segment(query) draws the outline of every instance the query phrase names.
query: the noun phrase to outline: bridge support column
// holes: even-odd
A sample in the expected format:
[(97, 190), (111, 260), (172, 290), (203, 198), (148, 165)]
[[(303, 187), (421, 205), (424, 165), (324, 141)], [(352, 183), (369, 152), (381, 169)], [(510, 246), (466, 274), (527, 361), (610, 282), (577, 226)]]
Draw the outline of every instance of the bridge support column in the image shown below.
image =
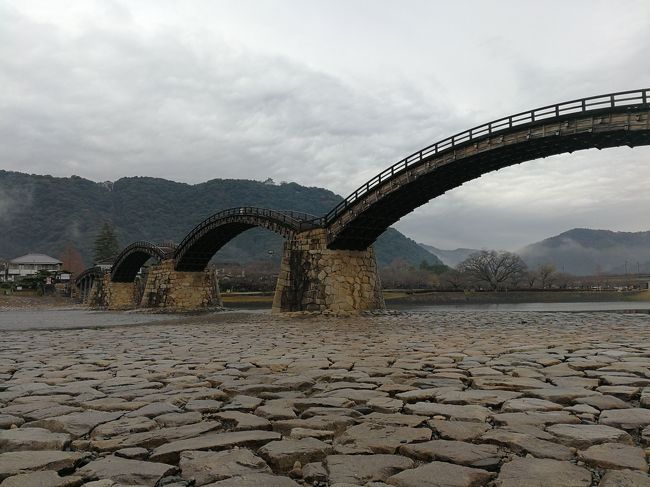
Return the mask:
[(381, 309), (385, 308), (374, 251), (372, 247), (364, 251), (332, 250), (327, 248), (326, 229), (317, 229), (297, 234), (285, 243), (283, 259), (274, 297), (273, 312), (309, 311), (316, 312), (330, 311), (335, 312), (354, 313), (366, 310)]
[(207, 269), (200, 272), (182, 272), (174, 270), (174, 259), (167, 259), (150, 268), (145, 288), (140, 305), (144, 307), (164, 308), (178, 311), (191, 310), (222, 305), (218, 284), (213, 272)]
[(126, 283), (120, 282), (112, 282), (109, 274), (107, 272), (101, 280), (95, 293), (91, 292), (88, 298), (89, 304), (113, 310), (119, 310), (135, 308), (137, 304), (135, 298), (135, 285), (131, 282)]

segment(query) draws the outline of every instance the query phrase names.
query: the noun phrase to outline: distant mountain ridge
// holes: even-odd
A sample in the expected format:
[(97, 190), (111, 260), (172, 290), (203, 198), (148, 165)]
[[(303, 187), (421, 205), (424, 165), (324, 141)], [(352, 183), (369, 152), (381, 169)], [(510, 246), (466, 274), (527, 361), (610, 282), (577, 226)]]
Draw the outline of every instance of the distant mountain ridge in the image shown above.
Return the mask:
[[(104, 221), (115, 224), (121, 247), (138, 240), (179, 242), (192, 228), (217, 211), (236, 206), (253, 206), (301, 211), (319, 216), (324, 214), (343, 199), (329, 190), (302, 186), (295, 183), (272, 184), (249, 180), (233, 180), (217, 179), (193, 185), (149, 177), (130, 177), (111, 182), (95, 182), (75, 176), (63, 178), (4, 171), (0, 170), (0, 257), (13, 258), (29, 252), (42, 252), (58, 258), (67, 242), (72, 242), (81, 252), (87, 264), (91, 263), (95, 236)], [(280, 261), (283, 238), (267, 230), (253, 229), (239, 236), (217, 253), (216, 260), (245, 263), (251, 261), (269, 259)], [(404, 259), (416, 266), (424, 260), (432, 264), (440, 264), (439, 260), (396, 230), (390, 229), (377, 240), (375, 247), (379, 266), (386, 266), (396, 259)]]
[(450, 267), (454, 267), (464, 260), (470, 255), (478, 251), (477, 249), (461, 248), (450, 250), (440, 249), (430, 245), (419, 243), (420, 246), (441, 260), (446, 265)]
[[(650, 231), (634, 232), (619, 232), (607, 230), (597, 230), (582, 228), (576, 228), (526, 246), (516, 252), (525, 261), (529, 268), (533, 269), (543, 264), (553, 264), (558, 271), (576, 275), (614, 274), (635, 273), (639, 272), (646, 273), (650, 272)], [(472, 249), (443, 250), (427, 244), (418, 244), (423, 248), (435, 255), (448, 266), (455, 267), (472, 253), (478, 250)]]
[(518, 252), (530, 268), (541, 264), (552, 263), (558, 270), (577, 275), (591, 275), (600, 273), (617, 274), (644, 272), (650, 272), (650, 231), (636, 232), (618, 232), (607, 230), (597, 230), (582, 228), (576, 228), (525, 247)]

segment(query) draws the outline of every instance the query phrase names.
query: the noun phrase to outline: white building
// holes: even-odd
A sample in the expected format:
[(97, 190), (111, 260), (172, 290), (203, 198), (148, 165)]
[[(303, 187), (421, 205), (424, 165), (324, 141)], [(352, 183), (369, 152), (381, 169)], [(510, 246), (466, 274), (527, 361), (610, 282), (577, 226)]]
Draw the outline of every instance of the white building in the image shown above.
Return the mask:
[(9, 261), (4, 274), (5, 281), (12, 282), (21, 278), (35, 275), (40, 271), (48, 271), (53, 272), (60, 271), (62, 267), (62, 262), (50, 256), (42, 254), (28, 254)]

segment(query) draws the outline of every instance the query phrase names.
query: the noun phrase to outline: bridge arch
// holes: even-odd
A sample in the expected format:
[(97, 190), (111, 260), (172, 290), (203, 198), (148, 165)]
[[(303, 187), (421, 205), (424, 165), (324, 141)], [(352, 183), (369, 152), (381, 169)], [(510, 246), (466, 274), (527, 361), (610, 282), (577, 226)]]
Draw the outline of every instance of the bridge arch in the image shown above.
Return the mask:
[(147, 241), (137, 241), (126, 247), (117, 257), (111, 269), (111, 282), (133, 282), (141, 267), (152, 257), (160, 261), (170, 257), (170, 256), (176, 248), (171, 244), (160, 246)]
[(290, 238), (296, 233), (318, 227), (320, 220), (313, 215), (293, 211), (275, 210), (253, 207), (237, 207), (217, 212), (200, 223), (186, 236), (175, 251), (175, 270), (195, 272), (202, 271), (216, 252), (234, 238), (246, 230), (256, 227), (264, 228), (279, 234), (286, 238)]
[(360, 187), (327, 214), (322, 221), (327, 230), (327, 245), (329, 249), (362, 250), (368, 248), (387, 228), (418, 207), (449, 190), (489, 172), (519, 163), (562, 153), (593, 148), (650, 145), (650, 88), (585, 98), (543, 107), (502, 118), (459, 133), (422, 149), (386, 169)]

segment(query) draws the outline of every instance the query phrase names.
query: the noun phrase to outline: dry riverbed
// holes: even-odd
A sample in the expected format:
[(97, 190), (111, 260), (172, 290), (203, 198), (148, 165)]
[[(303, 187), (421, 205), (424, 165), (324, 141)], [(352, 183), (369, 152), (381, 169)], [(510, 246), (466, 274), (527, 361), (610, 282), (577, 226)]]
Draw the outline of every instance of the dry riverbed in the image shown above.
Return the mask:
[(649, 487), (647, 453), (650, 446), (650, 316), (607, 313), (434, 312), (348, 318), (276, 317), (267, 314), (227, 313), (170, 319), (164, 322), (103, 328), (3, 331), (0, 340), (0, 487), (38, 487), (195, 486), (288, 487), (292, 486), (445, 487), (499, 486), (504, 487)]

